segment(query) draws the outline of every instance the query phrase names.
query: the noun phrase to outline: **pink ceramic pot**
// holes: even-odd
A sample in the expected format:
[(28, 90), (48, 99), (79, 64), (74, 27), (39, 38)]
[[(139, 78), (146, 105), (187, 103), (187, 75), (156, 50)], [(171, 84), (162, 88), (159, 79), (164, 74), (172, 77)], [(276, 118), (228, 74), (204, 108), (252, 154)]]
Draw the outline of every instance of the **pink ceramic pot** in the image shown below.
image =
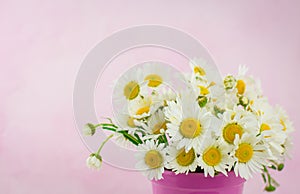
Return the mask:
[(203, 173), (189, 173), (188, 175), (182, 174), (175, 175), (172, 171), (165, 171), (163, 175), (164, 179), (156, 181), (152, 181), (153, 194), (243, 194), (243, 187), (245, 179), (235, 176), (234, 172), (229, 172), (227, 177), (221, 173), (213, 178), (209, 176), (205, 178)]

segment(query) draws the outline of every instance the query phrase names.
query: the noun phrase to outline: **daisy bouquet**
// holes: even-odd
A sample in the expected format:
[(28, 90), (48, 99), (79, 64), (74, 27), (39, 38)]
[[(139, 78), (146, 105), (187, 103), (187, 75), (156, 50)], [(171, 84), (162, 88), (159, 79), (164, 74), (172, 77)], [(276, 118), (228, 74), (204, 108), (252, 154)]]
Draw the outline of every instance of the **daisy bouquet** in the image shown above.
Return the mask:
[(248, 179), (255, 173), (261, 173), (266, 186), (265, 190), (274, 191), (279, 185), (271, 175), (270, 170), (282, 171), (285, 159), (289, 156), (289, 150), (291, 146), (291, 139), (290, 134), (293, 130), (292, 124), (284, 110), (278, 106), (271, 106), (266, 97), (263, 96), (259, 82), (250, 76), (246, 75), (247, 67), (241, 66), (237, 75), (226, 75), (220, 83), (208, 79), (207, 74), (210, 70), (207, 66), (206, 62), (202, 60), (194, 60), (190, 61), (191, 72), (174, 77), (185, 87), (173, 89), (168, 83), (172, 82), (170, 67), (165, 66), (158, 63), (148, 63), (124, 74), (116, 83), (113, 96), (113, 100), (118, 110), (114, 118), (105, 123), (95, 124), (88, 123), (84, 128), (84, 135), (94, 135), (97, 129), (109, 130), (113, 133), (103, 142), (97, 152), (91, 154), (87, 161), (88, 166), (94, 168), (100, 168), (102, 160), (100, 153), (103, 146), (110, 138), (115, 138), (115, 142), (127, 146), (133, 146), (138, 151), (136, 155), (137, 160), (136, 167), (143, 170), (144, 174), (151, 180), (158, 180), (163, 178), (163, 171), (170, 170), (177, 173), (204, 173), (204, 175), (213, 177), (221, 172), (226, 176), (229, 171), (234, 171), (236, 176)]

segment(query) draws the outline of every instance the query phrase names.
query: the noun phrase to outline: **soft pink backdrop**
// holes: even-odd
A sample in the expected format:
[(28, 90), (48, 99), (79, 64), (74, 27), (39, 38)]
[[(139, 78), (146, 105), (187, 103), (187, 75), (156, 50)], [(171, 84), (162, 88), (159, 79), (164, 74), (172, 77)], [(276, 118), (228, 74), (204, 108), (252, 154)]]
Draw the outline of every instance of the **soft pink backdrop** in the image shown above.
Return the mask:
[[(81, 62), (92, 47), (113, 32), (133, 25), (148, 24), (158, 24), (171, 26), (188, 32), (205, 44), (213, 55), (222, 73), (235, 72), (239, 64), (247, 64), (250, 68), (250, 73), (261, 78), (264, 91), (272, 103), (278, 103), (285, 107), (294, 123), (296, 130), (294, 134), (295, 143), (292, 161), (287, 161), (285, 170), (277, 175), (277, 179), (282, 185), (276, 193), (298, 194), (300, 153), (296, 150), (300, 148), (300, 134), (297, 129), (300, 125), (298, 117), (300, 93), (299, 88), (300, 78), (299, 74), (300, 52), (300, 1), (269, 0), (235, 1), (163, 1), (142, 2), (138, 1), (70, 1), (31, 1), (0, 1), (0, 165), (0, 193), (7, 194), (41, 193), (45, 194), (124, 193), (151, 193), (149, 182), (141, 174), (123, 171), (104, 164), (100, 172), (92, 171), (86, 168), (85, 160), (89, 153), (82, 143), (74, 125), (72, 109), (72, 91), (75, 78)], [(263, 185), (259, 175), (246, 183), (245, 194), (262, 193)]]

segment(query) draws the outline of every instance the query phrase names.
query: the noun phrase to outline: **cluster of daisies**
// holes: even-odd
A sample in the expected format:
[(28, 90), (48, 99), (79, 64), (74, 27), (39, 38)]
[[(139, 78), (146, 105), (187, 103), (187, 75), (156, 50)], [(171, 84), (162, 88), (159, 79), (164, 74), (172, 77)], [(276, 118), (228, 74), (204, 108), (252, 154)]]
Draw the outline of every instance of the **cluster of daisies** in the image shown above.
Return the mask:
[[(205, 60), (193, 60), (189, 62), (192, 72), (178, 76), (172, 68), (158, 63), (149, 63), (141, 67), (134, 68), (123, 75), (116, 84), (113, 96), (114, 105), (117, 109), (114, 120), (106, 123), (94, 124), (87, 124), (84, 129), (85, 135), (93, 135), (98, 127), (102, 129), (113, 131), (116, 142), (126, 146), (135, 145), (137, 149), (137, 169), (141, 170), (151, 180), (157, 180), (162, 179), (164, 170), (172, 170), (175, 174), (184, 173), (202, 172), (206, 176), (213, 177), (220, 173), (226, 176), (229, 171), (234, 171), (236, 175), (246, 179), (252, 177), (253, 173), (262, 173), (263, 178), (267, 185), (265, 190), (272, 191), (279, 184), (270, 176), (269, 169), (282, 170), (285, 158), (289, 156), (288, 152), (291, 145), (290, 134), (293, 130), (292, 124), (284, 110), (278, 106), (272, 107), (262, 93), (259, 82), (250, 76), (246, 75), (247, 67), (241, 66), (237, 75), (227, 75), (220, 83), (208, 79), (208, 73), (204, 67)], [(102, 160), (100, 154), (105, 141), (96, 153), (91, 154), (87, 161), (89, 167), (99, 168)], [(180, 84), (184, 87), (175, 87)]]

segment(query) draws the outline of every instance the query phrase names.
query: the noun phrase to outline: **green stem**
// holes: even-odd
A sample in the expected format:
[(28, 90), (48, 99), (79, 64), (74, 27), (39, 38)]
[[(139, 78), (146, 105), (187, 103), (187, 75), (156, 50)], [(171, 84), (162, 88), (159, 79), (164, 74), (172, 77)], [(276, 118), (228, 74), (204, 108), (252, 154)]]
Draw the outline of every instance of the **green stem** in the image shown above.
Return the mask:
[(116, 125), (108, 123), (100, 123), (93, 126), (97, 127), (95, 128), (100, 127), (112, 127), (117, 129), (118, 127)]
[(127, 139), (132, 143), (137, 146), (138, 145), (140, 144), (139, 140), (136, 139), (136, 138), (129, 134), (128, 133), (127, 131), (118, 131), (116, 132), (120, 133)]
[(169, 145), (168, 142), (168, 140), (165, 133), (164, 132), (163, 137), (164, 141), (167, 147)]
[(103, 129), (111, 131), (122, 134), (125, 138), (135, 145), (138, 145), (143, 143), (141, 139), (140, 139), (138, 135), (135, 135), (135, 137), (129, 134), (128, 131), (125, 130), (117, 131), (118, 127), (119, 126), (117, 126), (112, 123), (100, 123), (95, 125), (94, 125), (97, 129), (97, 127), (101, 127)]
[(104, 140), (96, 153), (96, 155), (100, 155), (99, 154), (103, 147), (107, 142), (107, 141), (113, 137), (113, 134), (111, 135)]
[(111, 131), (116, 132), (116, 129), (115, 128), (107, 127), (103, 127), (101, 128), (107, 130)]

